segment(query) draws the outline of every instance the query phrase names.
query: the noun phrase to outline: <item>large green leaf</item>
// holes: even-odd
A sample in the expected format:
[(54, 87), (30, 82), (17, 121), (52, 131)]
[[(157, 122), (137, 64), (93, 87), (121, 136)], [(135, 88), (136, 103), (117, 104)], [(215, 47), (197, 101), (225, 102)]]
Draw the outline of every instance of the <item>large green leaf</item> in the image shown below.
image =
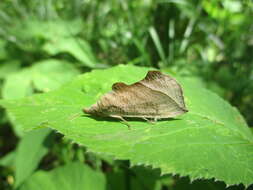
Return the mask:
[(22, 185), (21, 190), (32, 190), (36, 189), (45, 190), (83, 190), (106, 190), (105, 176), (100, 172), (94, 171), (90, 168), (83, 164), (79, 163), (71, 163), (61, 167), (60, 167), (49, 172), (43, 171), (38, 171), (29, 179)]
[[(42, 49), (51, 55), (54, 55), (60, 53), (69, 53), (78, 60), (85, 66), (93, 68), (98, 63), (96, 59), (88, 42), (83, 39), (76, 37), (83, 29), (83, 24), (81, 20), (77, 19), (68, 21), (60, 20), (52, 20), (43, 22), (39, 20), (31, 18), (15, 24), (15, 26), (12, 30), (13, 35), (17, 38), (17, 42), (20, 47), (21, 48), (27, 51), (34, 51), (37, 47), (40, 51)], [(1, 47), (1, 41), (0, 43), (0, 49)]]
[(109, 91), (113, 83), (119, 81), (125, 82), (129, 84), (142, 79), (146, 74), (149, 69), (123, 65), (106, 70), (97, 70), (80, 76), (74, 81), (55, 91), (18, 100), (5, 100), (0, 102), (13, 116), (17, 122), (21, 124), (24, 130), (31, 130), (39, 125), (43, 124), (63, 134), (68, 138), (78, 143), (86, 146), (90, 151), (113, 156), (118, 159), (129, 159), (133, 165), (136, 164), (150, 165), (155, 168), (160, 168), (163, 174), (167, 173), (178, 174), (182, 176), (189, 175), (191, 179), (206, 178), (213, 178), (224, 181), (229, 185), (242, 183), (246, 186), (253, 182), (253, 136), (239, 112), (215, 94), (184, 78), (177, 77), (184, 89), (186, 104), (189, 112), (177, 118), (160, 121), (153, 125), (141, 120), (129, 121), (131, 127), (131, 131), (123, 124), (117, 120), (104, 118), (97, 118), (89, 117), (82, 113), (82, 108), (93, 104), (104, 93)]
[[(60, 61), (55, 59), (49, 59), (38, 62), (32, 66), (18, 71), (14, 71), (6, 77), (3, 85), (2, 92), (2, 97), (5, 99), (13, 99), (22, 98), (26, 96), (30, 95), (36, 90), (40, 91), (45, 92), (58, 88), (63, 84), (69, 81), (80, 73), (74, 65), (64, 61)], [(15, 123), (12, 119), (11, 115), (8, 115), (13, 124), (15, 132), (18, 136), (22, 136), (23, 132), (17, 127), (20, 123)], [(12, 69), (5, 69), (5, 72), (7, 72)], [(0, 73), (1, 76), (1, 70)]]
[(13, 61), (8, 61), (10, 62), (1, 63), (0, 68), (0, 79), (2, 79), (8, 76), (9, 74), (17, 72), (20, 68), (21, 64), (19, 62)]
[(1, 166), (10, 167), (8, 166), (12, 167), (16, 164), (14, 164), (15, 160), (16, 153), (17, 152), (13, 151), (9, 153), (3, 157), (1, 157), (0, 162), (0, 166)]
[(69, 81), (74, 77), (79, 74), (79, 71), (75, 68), (73, 64), (66, 62), (53, 59), (49, 59), (42, 61), (38, 62), (32, 66), (13, 73), (7, 76), (5, 81), (3, 87), (2, 95), (4, 99), (10, 99), (21, 98), (32, 94), (33, 90), (33, 86), (37, 90), (45, 92), (55, 89), (59, 87), (63, 84)]
[(9, 99), (22, 98), (26, 96), (31, 95), (33, 91), (31, 84), (31, 70), (29, 69), (24, 69), (18, 72), (15, 72), (7, 76), (5, 81), (4, 82), (2, 90), (2, 97), (5, 99)]
[(37, 130), (31, 131), (24, 135), (19, 144), (17, 150), (15, 160), (15, 164), (16, 168), (15, 173), (15, 179), (16, 177), (15, 185), (18, 186), (26, 179), (31, 175), (34, 170), (35, 170), (43, 156), (48, 152), (49, 146), (51, 143), (50, 138), (46, 138), (52, 130), (46, 129), (41, 129)]
[(62, 38), (58, 37), (59, 38), (55, 38), (45, 44), (43, 48), (46, 51), (50, 54), (53, 55), (55, 55), (59, 53), (68, 53), (72, 55), (78, 60), (86, 66), (89, 67), (94, 68), (97, 63), (97, 61), (92, 52), (92, 50), (89, 44), (84, 40), (80, 38), (71, 37), (67, 38), (66, 37)]
[(63, 84), (69, 81), (79, 74), (78, 70), (74, 65), (67, 62), (52, 59), (48, 59), (48, 60), (41, 61), (36, 63), (32, 68), (32, 76), (31, 76), (33, 84), (34, 84), (35, 88), (41, 91), (45, 92), (53, 90), (59, 87)]

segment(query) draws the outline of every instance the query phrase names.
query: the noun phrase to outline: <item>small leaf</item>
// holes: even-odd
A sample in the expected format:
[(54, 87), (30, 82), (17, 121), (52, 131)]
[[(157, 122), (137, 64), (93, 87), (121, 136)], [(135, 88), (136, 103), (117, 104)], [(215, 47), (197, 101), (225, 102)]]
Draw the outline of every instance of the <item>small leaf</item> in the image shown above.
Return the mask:
[(13, 73), (17, 72), (20, 68), (20, 63), (13, 61), (5, 63), (0, 63), (3, 65), (0, 65), (0, 79), (3, 78), (4, 78)]
[(51, 130), (47, 129), (44, 129), (36, 130), (29, 132), (23, 136), (18, 146), (16, 154), (16, 158), (15, 166), (16, 164), (15, 177), (15, 184), (16, 188), (18, 186), (31, 175), (38, 165), (42, 158), (48, 151), (50, 142), (47, 138)]
[(93, 68), (97, 62), (92, 52), (91, 48), (87, 42), (79, 38), (72, 37), (64, 38), (66, 37), (62, 38), (58, 37), (58, 38), (53, 39), (45, 44), (44, 49), (46, 51), (50, 54), (53, 55), (55, 55), (59, 53), (68, 53), (72, 55), (78, 60), (86, 66), (89, 67)]
[(79, 163), (71, 163), (61, 167), (60, 167), (48, 172), (44, 171), (38, 171), (22, 185), (21, 190), (32, 190), (36, 189), (45, 190), (82, 190), (80, 189), (87, 190), (106, 190), (106, 183), (104, 175), (100, 172), (95, 171), (83, 164)]
[(35, 63), (32, 67), (29, 67), (9, 75), (6, 79), (3, 86), (2, 95), (4, 99), (10, 99), (21, 98), (32, 94), (34, 89), (33, 88), (34, 86), (36, 90), (38, 90), (46, 92), (55, 89), (59, 87), (63, 84), (71, 80), (75, 76), (79, 74), (79, 71), (71, 64), (67, 62), (52, 59), (48, 59), (40, 62)]
[(2, 97), (5, 99), (9, 99), (22, 98), (26, 96), (31, 95), (33, 91), (31, 84), (31, 71), (28, 69), (23, 69), (22, 71), (14, 73), (9, 75), (4, 82), (4, 83), (2, 91)]
[(124, 82), (128, 84), (138, 81), (144, 77), (149, 69), (132, 66), (120, 66), (105, 70), (96, 70), (78, 77), (76, 80), (55, 91), (18, 100), (10, 100), (0, 101), (0, 104), (6, 108), (13, 116), (16, 122), (20, 123), (24, 130), (30, 130), (45, 122), (53, 129), (58, 131), (74, 141), (85, 146), (91, 151), (103, 154), (108, 154), (118, 159), (129, 159), (132, 165), (141, 164), (146, 165), (150, 165), (154, 168), (160, 168), (163, 174), (171, 173), (183, 176), (189, 175), (191, 180), (201, 178), (222, 180), (229, 185), (242, 183), (247, 186), (252, 183), (253, 175), (253, 135), (238, 111), (215, 94), (203, 88), (198, 84), (180, 77), (176, 77), (179, 81), (183, 88), (185, 97), (186, 105), (189, 111), (188, 113), (173, 119), (164, 120), (158, 121), (154, 126), (144, 121), (128, 121), (132, 128), (130, 130), (118, 120), (103, 118), (88, 117), (82, 113), (82, 109), (91, 105), (103, 94), (111, 90), (111, 85), (116, 82)]
[(8, 167), (6, 166), (12, 167), (14, 166), (15, 156), (16, 158), (16, 153), (17, 152), (14, 151), (10, 152), (6, 155), (0, 159), (0, 165), (3, 166)]
[(51, 59), (39, 62), (37, 62), (32, 68), (33, 72), (32, 79), (34, 85), (36, 89), (37, 89), (44, 92), (50, 91), (56, 89), (62, 85), (63, 84), (71, 80), (75, 76), (79, 74), (79, 72), (74, 65), (66, 62)]

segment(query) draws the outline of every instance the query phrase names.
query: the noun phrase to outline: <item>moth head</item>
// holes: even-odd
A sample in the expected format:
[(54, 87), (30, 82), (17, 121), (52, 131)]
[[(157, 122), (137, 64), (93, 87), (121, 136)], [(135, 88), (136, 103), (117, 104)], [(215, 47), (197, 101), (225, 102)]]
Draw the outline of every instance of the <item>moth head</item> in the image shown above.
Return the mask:
[(97, 104), (96, 104), (92, 105), (92, 106), (88, 108), (84, 108), (83, 111), (85, 113), (93, 115), (101, 115), (100, 110)]

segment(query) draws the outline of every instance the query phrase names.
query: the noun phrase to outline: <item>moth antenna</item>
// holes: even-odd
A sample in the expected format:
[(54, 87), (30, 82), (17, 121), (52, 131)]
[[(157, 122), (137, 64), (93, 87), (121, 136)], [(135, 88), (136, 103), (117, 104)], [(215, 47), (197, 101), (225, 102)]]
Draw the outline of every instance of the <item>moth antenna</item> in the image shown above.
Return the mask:
[(72, 121), (77, 118), (81, 116), (81, 113), (76, 113), (72, 115), (68, 118), (70, 121)]

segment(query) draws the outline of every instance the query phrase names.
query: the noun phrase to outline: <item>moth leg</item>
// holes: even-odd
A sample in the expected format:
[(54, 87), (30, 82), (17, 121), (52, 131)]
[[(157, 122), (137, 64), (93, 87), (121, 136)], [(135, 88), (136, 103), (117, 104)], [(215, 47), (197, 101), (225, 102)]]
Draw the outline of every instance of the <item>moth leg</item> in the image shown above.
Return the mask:
[(146, 118), (147, 117), (142, 117), (142, 119), (143, 119), (149, 123), (152, 124), (156, 123), (155, 122)]
[(129, 130), (131, 126), (128, 124), (128, 123), (123, 117), (116, 115), (110, 115), (111, 117), (120, 119), (124, 124), (128, 126), (128, 128)]

